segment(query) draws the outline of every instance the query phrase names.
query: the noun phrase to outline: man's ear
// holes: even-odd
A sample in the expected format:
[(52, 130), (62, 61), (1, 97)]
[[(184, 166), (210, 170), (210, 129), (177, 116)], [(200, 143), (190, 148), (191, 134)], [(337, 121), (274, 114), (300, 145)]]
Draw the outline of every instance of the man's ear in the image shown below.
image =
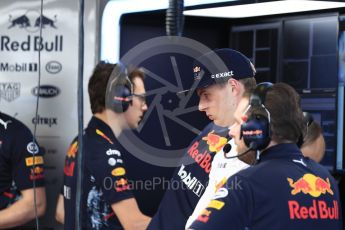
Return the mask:
[(233, 93), (235, 93), (235, 95), (239, 94), (241, 92), (240, 88), (241, 90), (241, 85), (239, 81), (235, 79), (231, 78), (228, 81), (228, 83), (230, 86)]

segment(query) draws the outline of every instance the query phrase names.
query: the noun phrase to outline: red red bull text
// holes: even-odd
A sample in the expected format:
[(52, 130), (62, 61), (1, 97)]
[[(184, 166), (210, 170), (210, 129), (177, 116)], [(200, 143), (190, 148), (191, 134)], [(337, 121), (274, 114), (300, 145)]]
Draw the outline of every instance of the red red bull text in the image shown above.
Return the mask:
[(333, 201), (333, 206), (329, 206), (325, 201), (321, 200), (317, 200), (313, 199), (312, 204), (311, 206), (306, 206), (300, 205), (298, 201), (292, 200), (288, 201), (288, 205), (289, 209), (290, 219), (323, 219), (338, 220), (339, 218), (339, 209), (338, 202), (334, 200)]
[(209, 173), (211, 169), (211, 155), (209, 154), (208, 153), (206, 149), (203, 153), (200, 153), (198, 149), (199, 143), (200, 142), (196, 142), (188, 149), (188, 153), (195, 161), (196, 162), (204, 169), (206, 173)]

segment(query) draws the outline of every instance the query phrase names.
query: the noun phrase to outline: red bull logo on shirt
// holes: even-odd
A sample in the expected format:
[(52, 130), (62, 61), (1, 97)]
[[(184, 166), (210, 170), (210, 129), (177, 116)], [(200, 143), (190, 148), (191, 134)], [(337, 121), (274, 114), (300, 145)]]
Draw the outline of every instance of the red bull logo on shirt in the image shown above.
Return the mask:
[(334, 199), (332, 205), (328, 205), (326, 201), (313, 199), (312, 201), (312, 205), (308, 206), (300, 205), (301, 204), (297, 201), (293, 200), (288, 201), (288, 205), (289, 209), (290, 219), (325, 219), (338, 220), (339, 218), (339, 209), (338, 202)]
[[(311, 205), (302, 205), (296, 200), (289, 200), (288, 204), (290, 219), (339, 219), (339, 206), (337, 201), (333, 200), (332, 204), (323, 200), (312, 199)], [(316, 198), (320, 196), (328, 194), (332, 196), (334, 195), (329, 178), (324, 179), (309, 173), (303, 175), (303, 177), (295, 181), (291, 178), (287, 178), (288, 183), (292, 189), (291, 192), (292, 195), (302, 194), (309, 195)]]
[(213, 131), (209, 133), (208, 134), (207, 136), (202, 138), (202, 140), (206, 141), (209, 146), (209, 151), (213, 152), (217, 152), (222, 149), (225, 144), (227, 143), (227, 139), (218, 135), (214, 134), (214, 131)]
[(41, 167), (37, 166), (37, 167), (31, 169), (30, 180), (35, 180), (44, 178), (44, 171), (43, 167)]
[(120, 179), (115, 181), (116, 187), (115, 185), (115, 190), (118, 192), (123, 192), (121, 191), (129, 190), (130, 186), (129, 188), (128, 180), (123, 178)]
[(328, 177), (326, 180), (325, 180), (312, 174), (306, 173), (303, 177), (299, 179), (294, 182), (292, 178), (287, 178), (287, 182), (288, 181), (291, 188), (293, 188), (291, 192), (292, 195), (295, 195), (301, 192), (305, 194), (309, 194), (313, 197), (318, 197), (322, 194), (324, 194), (328, 193), (332, 195), (333, 195), (333, 192), (331, 188), (331, 184)]
[(192, 157), (200, 166), (200, 167), (204, 169), (206, 173), (209, 173), (211, 169), (211, 156), (206, 150), (202, 153), (200, 152), (198, 148), (199, 147), (199, 143), (197, 140), (187, 151), (191, 158)]

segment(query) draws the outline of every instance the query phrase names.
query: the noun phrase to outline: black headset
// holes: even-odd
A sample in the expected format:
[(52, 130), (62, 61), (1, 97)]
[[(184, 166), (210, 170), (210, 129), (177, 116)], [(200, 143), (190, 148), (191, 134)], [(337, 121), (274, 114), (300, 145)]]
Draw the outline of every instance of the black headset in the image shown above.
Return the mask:
[(249, 148), (253, 150), (261, 150), (266, 148), (271, 140), (270, 135), (270, 113), (264, 105), (267, 91), (272, 88), (273, 84), (269, 82), (264, 82), (257, 85), (255, 89), (250, 98), (249, 105), (246, 112), (251, 108), (260, 108), (265, 110), (267, 116), (253, 112), (244, 123), (241, 124), (240, 138), (243, 138), (245, 145)]
[(114, 112), (118, 113), (122, 113), (126, 111), (132, 103), (133, 91), (133, 84), (130, 80), (128, 76), (128, 71), (126, 67), (120, 62), (118, 62), (113, 69), (109, 79), (107, 94), (108, 96), (106, 103)]

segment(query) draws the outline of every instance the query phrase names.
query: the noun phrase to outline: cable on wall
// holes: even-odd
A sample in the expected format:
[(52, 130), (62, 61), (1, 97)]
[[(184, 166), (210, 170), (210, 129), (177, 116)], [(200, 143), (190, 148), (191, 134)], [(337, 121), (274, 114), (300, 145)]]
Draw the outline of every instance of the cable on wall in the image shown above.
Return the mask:
[(183, 29), (184, 25), (184, 17), (183, 13), (184, 7), (184, 0), (169, 0), (169, 7), (166, 12), (166, 34), (169, 36), (182, 36)]

